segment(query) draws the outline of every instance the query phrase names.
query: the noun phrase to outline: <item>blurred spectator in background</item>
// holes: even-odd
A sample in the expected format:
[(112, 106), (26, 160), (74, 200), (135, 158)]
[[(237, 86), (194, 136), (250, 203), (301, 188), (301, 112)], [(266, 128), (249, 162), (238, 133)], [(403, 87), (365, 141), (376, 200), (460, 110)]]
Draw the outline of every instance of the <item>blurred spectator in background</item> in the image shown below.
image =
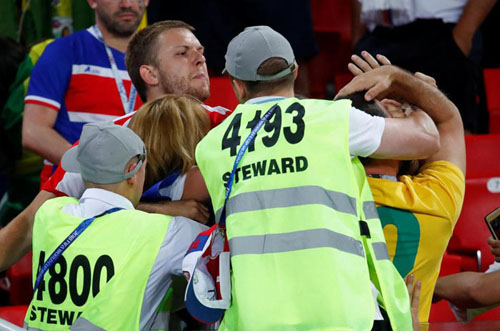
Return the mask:
[(29, 47), (47, 38), (58, 38), (63, 36), (63, 32), (71, 32), (85, 29), (95, 23), (94, 12), (88, 5), (87, 0), (54, 0), (50, 1), (42, 0), (31, 0), (27, 1), (0, 1), (0, 35), (11, 37), (27, 47)]
[(141, 105), (141, 101), (132, 85), (124, 64), (124, 55), (128, 42), (139, 25), (149, 0), (140, 0), (111, 2), (102, 0), (88, 0), (90, 7), (95, 10), (96, 25), (88, 29), (58, 40), (49, 45), (34, 68), (25, 102), (25, 113), (23, 121), (23, 145), (46, 159), (46, 164), (41, 176), (42, 184), (50, 175), (63, 154), (79, 138), (83, 124), (89, 122), (108, 121), (137, 109)]
[(491, 11), (481, 27), (481, 33), (484, 45), (483, 49), (483, 53), (482, 64), (484, 68), (500, 67), (500, 58), (498, 55), (500, 51), (500, 46), (498, 42), (498, 32), (500, 28), (500, 4), (497, 2)]
[(189, 0), (177, 2), (158, 0), (152, 0), (149, 5), (148, 16), (151, 23), (166, 19), (184, 20), (196, 29), (196, 34), (200, 41), (206, 48), (205, 56), (209, 65), (210, 75), (220, 75), (224, 67), (224, 57), (229, 41), (247, 26), (268, 25), (286, 37), (292, 46), (298, 62), (300, 73), (295, 85), (296, 93), (307, 96), (309, 92), (309, 80), (305, 63), (318, 53), (318, 49), (313, 30), (310, 0), (242, 0), (238, 1), (224, 0)]
[[(478, 119), (480, 110), (478, 104), (480, 74), (479, 63), (477, 54), (481, 52), (481, 46), (475, 33), (497, 0), (444, 0), (440, 1), (426, 0), (382, 1), (370, 0), (353, 0), (353, 34), (354, 52), (359, 54), (363, 50), (376, 54), (382, 54), (390, 58), (392, 63), (414, 72), (419, 71), (434, 77), (438, 85), (456, 105), (460, 111), (465, 129), (470, 132), (477, 132), (479, 127)], [(476, 60), (472, 61), (472, 54)]]
[(4, 226), (28, 205), (38, 192), (40, 181), (39, 173), (42, 167), (42, 159), (37, 155), (23, 148), (21, 136), (24, 105), (24, 100), (32, 68), (45, 48), (54, 39), (49, 39), (33, 46), (27, 56), (23, 47), (9, 38), (0, 37), (0, 49), (6, 50), (0, 54), (0, 111), (0, 137), (2, 144), (0, 150), (0, 165), (1, 173), (6, 175), (6, 195), (0, 204), (0, 226)]

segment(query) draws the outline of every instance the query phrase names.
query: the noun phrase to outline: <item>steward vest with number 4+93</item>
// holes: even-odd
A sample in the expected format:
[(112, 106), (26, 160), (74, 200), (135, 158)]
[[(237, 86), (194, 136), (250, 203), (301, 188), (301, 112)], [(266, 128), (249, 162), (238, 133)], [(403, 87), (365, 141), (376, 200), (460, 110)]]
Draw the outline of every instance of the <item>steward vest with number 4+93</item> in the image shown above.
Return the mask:
[(224, 200), (225, 188), (238, 150), (260, 118), (277, 102), (279, 107), (259, 131), (238, 165), (230, 198), (226, 208), (228, 237), (231, 254), (232, 276), (232, 302), (221, 324), (221, 330), (321, 329), (370, 330), (374, 319), (374, 307), (370, 281), (380, 290), (379, 302), (387, 310), (393, 330), (412, 330), (408, 295), (405, 284), (389, 259), (383, 233), (361, 163), (355, 158), (351, 160), (348, 145), (348, 134), (350, 101), (302, 100), (289, 98), (262, 104), (240, 104), (229, 118), (211, 131), (199, 144), (196, 151), (196, 159), (205, 180), (218, 220)]

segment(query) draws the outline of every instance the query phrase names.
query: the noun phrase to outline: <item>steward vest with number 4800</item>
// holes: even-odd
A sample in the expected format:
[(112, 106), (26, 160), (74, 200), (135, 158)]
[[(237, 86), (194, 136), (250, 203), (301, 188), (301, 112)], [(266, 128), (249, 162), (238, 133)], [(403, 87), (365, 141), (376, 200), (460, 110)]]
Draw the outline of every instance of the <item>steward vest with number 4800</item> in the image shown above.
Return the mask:
[(238, 149), (263, 114), (277, 102), (278, 106), (275, 113), (260, 130), (244, 155), (236, 171), (232, 192), (226, 208), (227, 234), (231, 253), (232, 275), (232, 302), (223, 319), (221, 330), (298, 330), (317, 329), (340, 330), (370, 330), (374, 319), (374, 306), (370, 280), (381, 292), (379, 301), (387, 311), (394, 330), (411, 330), (412, 326), (408, 294), (404, 282), (389, 259), (383, 233), (361, 163), (356, 157), (351, 161), (348, 145), (348, 133), (350, 101), (279, 99), (273, 102), (239, 105), (230, 117), (210, 132), (199, 144), (196, 151), (197, 163), (204, 177), (218, 220), (224, 201), (225, 187)]
[[(138, 330), (144, 293), (151, 270), (171, 220), (169, 216), (149, 214), (135, 210), (122, 210), (99, 217), (71, 244), (45, 275), (31, 302), (25, 318), (25, 326), (29, 329), (54, 330), (68, 330), (72, 324), (75, 329)], [(60, 211), (64, 206), (78, 203), (77, 199), (67, 197), (50, 199), (42, 205), (36, 214), (33, 232), (33, 284), (42, 265), (67, 236), (84, 220)]]

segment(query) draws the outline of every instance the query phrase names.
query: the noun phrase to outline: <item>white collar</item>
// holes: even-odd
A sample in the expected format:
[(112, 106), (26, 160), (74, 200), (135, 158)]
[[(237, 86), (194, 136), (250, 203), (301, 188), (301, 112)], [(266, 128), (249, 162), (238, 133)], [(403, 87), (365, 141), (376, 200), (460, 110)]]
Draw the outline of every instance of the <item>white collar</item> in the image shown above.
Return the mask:
[(262, 97), (258, 97), (252, 98), (246, 101), (245, 104), (258, 104), (265, 103), (277, 100), (282, 100), (287, 98), (280, 96), (260, 96)]
[(102, 189), (96, 188), (88, 188), (82, 195), (78, 203), (85, 203), (87, 199), (97, 200), (104, 203), (112, 205), (115, 207), (126, 209), (134, 209), (132, 202), (123, 196), (113, 192)]
[(85, 191), (80, 199), (78, 204), (70, 204), (63, 207), (61, 211), (71, 215), (83, 218), (87, 218), (94, 217), (103, 213), (112, 208), (122, 208), (127, 210), (131, 210), (135, 209), (131, 201), (120, 195), (106, 190), (95, 188), (90, 188)]

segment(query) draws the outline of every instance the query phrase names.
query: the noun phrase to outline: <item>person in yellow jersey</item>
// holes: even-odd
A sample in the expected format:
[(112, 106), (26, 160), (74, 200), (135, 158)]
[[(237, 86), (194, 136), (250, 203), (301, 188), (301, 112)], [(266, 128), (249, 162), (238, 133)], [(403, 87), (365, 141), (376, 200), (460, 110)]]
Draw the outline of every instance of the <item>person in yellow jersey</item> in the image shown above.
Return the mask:
[[(423, 283), (420, 295), (419, 318), (422, 330), (428, 330), (428, 321), (434, 289), (439, 273), (442, 258), (461, 210), (465, 191), (465, 154), (464, 131), (460, 115), (455, 105), (439, 92), (434, 80), (430, 77), (417, 72), (416, 76), (434, 86), (434, 93), (428, 96), (435, 101), (430, 108), (425, 109), (435, 123), (440, 135), (440, 150), (419, 163), (415, 173), (408, 174), (409, 168), (406, 164), (397, 160), (377, 159), (368, 158), (363, 161), (377, 209), (384, 231), (390, 257), (402, 277), (412, 274)], [(355, 75), (378, 68), (380, 64), (390, 65), (389, 59), (379, 55), (376, 59), (366, 52), (362, 52), (361, 57), (354, 55), (348, 69)], [(386, 117), (397, 116), (406, 116), (414, 108), (409, 104), (403, 105), (404, 113), (399, 105), (393, 101), (386, 100), (382, 104), (378, 103), (379, 113), (362, 108), (373, 115)], [(357, 96), (362, 100), (363, 96)]]
[(146, 152), (143, 141), (130, 129), (112, 124), (88, 124), (83, 127), (80, 144), (67, 151), (62, 157), (62, 165), (66, 171), (81, 173), (87, 188), (80, 199), (69, 197), (54, 198), (45, 202), (36, 213), (33, 231), (33, 273), (34, 295), (25, 318), (25, 327), (29, 330), (101, 330), (105, 329), (122, 330), (162, 330), (168, 327), (169, 313), (168, 306), (172, 306), (170, 291), (173, 276), (182, 276), (181, 265), (183, 256), (198, 233), (207, 227), (189, 219), (142, 212), (134, 209), (140, 199), (145, 178)]
[[(362, 166), (356, 156), (368, 156), (410, 159), (429, 157), (439, 149), (439, 138), (432, 119), (421, 109), (402, 119), (373, 117), (351, 106), (350, 100), (332, 101), (294, 98), (293, 86), (297, 73), (297, 65), (290, 44), (282, 35), (266, 26), (247, 27), (230, 42), (227, 49), (225, 70), (231, 77), (235, 94), (242, 103), (225, 121), (215, 128), (197, 145), (196, 158), (210, 195), (217, 221), (225, 223), (231, 259), (231, 302), (220, 325), (221, 330), (268, 330), (285, 329), (296, 330), (317, 329), (370, 330), (374, 323), (376, 305), (372, 299), (371, 282), (379, 290), (378, 302), (386, 309), (393, 330), (412, 330), (408, 293), (402, 279), (389, 259), (382, 231)], [(424, 97), (416, 99), (408, 92), (415, 89), (426, 95), (433, 92), (432, 87), (400, 69), (388, 65), (363, 75), (363, 87), (356, 78), (347, 88), (354, 91), (370, 88), (372, 92), (383, 94), (390, 90), (426, 109), (430, 100)]]

